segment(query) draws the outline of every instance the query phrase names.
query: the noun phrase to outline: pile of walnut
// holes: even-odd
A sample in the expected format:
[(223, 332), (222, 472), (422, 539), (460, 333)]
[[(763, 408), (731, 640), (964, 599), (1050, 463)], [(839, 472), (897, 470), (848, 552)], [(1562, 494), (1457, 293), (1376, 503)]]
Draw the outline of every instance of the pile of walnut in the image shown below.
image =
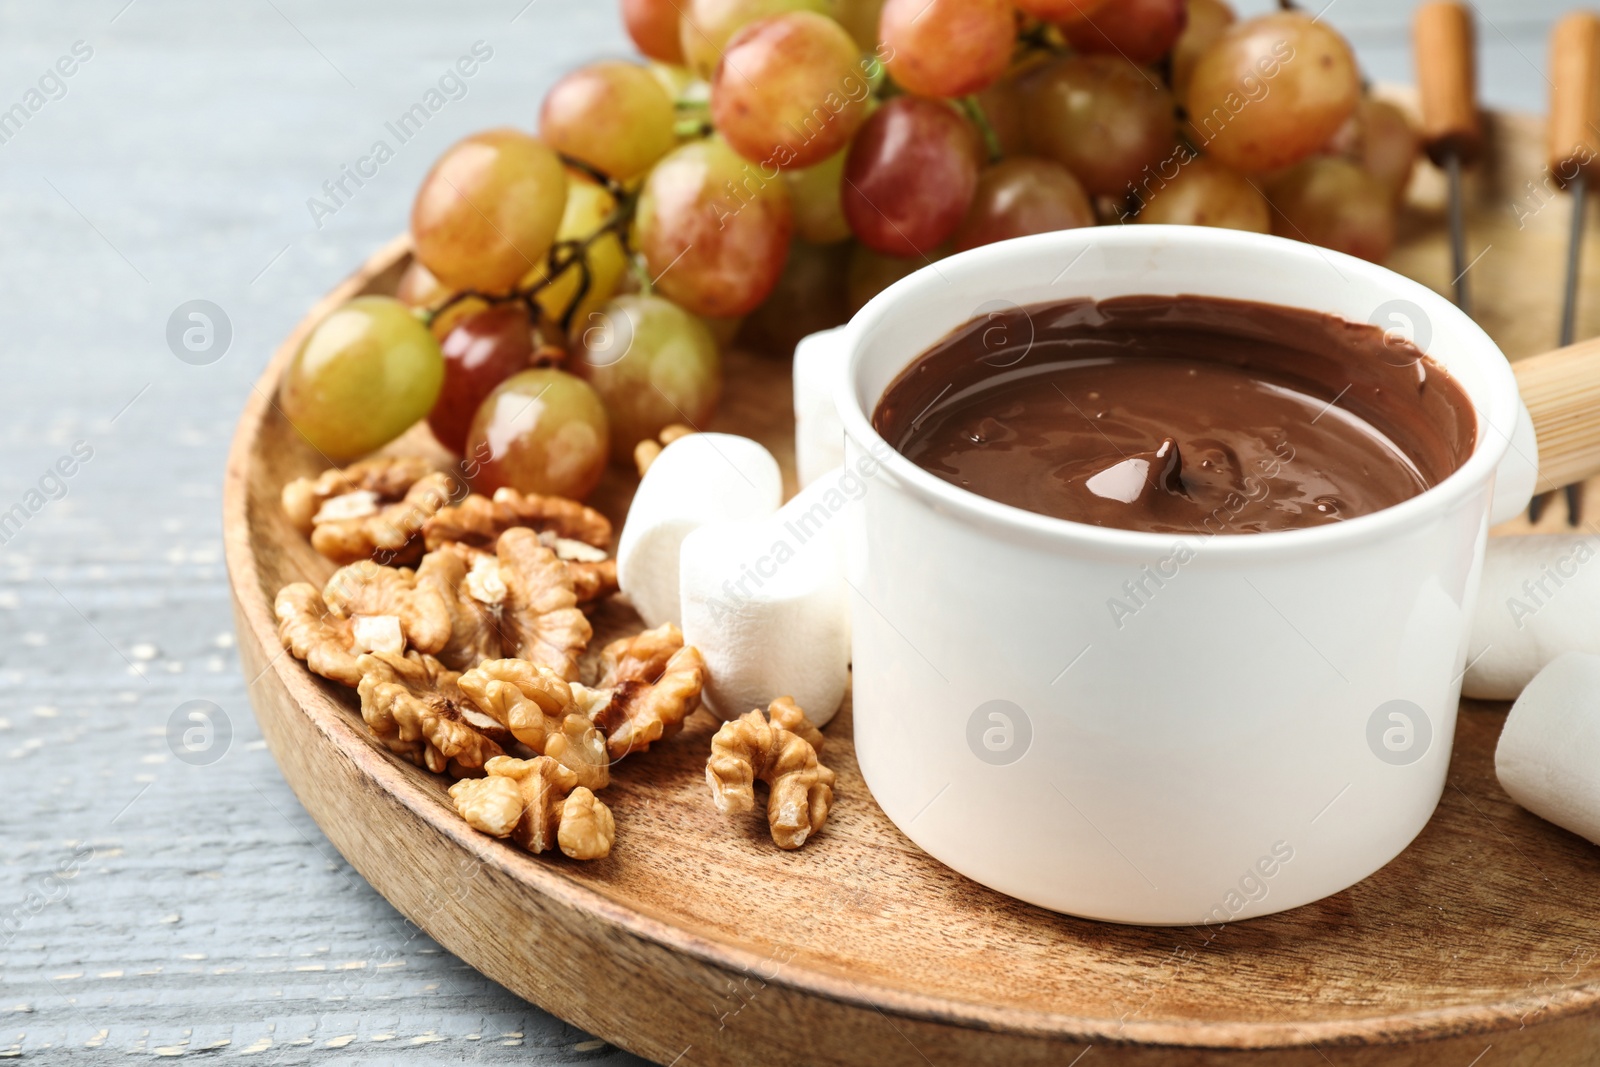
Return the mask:
[[(706, 674), (701, 655), (671, 623), (612, 643), (602, 649), (599, 678), (580, 681), (580, 661), (594, 635), (587, 613), (618, 591), (610, 522), (598, 512), (574, 501), (501, 489), (491, 499), (472, 493), (452, 504), (456, 482), (421, 459), (384, 457), (293, 481), (281, 493), (285, 514), (323, 556), (343, 565), (320, 590), (305, 582), (284, 586), (274, 602), (282, 644), (315, 673), (358, 690), (362, 719), (393, 753), (456, 781), (448, 790), (460, 814), (474, 828), (537, 852), (556, 848), (576, 860), (605, 857), (615, 841), (614, 816), (596, 794), (609, 784), (611, 762), (675, 735), (699, 704)], [(706, 771), (718, 809), (730, 814), (752, 811), (754, 779), (769, 783), (772, 839), (782, 848), (798, 848), (827, 819), (834, 775), (816, 761), (823, 737), (787, 699), (773, 702), (770, 721), (758, 710), (721, 727)]]

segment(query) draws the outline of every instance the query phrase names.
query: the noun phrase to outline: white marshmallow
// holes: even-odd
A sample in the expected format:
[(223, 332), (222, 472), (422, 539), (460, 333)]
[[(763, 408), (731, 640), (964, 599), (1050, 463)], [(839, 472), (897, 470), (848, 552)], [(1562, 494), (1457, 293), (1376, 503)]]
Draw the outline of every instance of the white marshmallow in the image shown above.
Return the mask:
[(683, 540), (694, 530), (710, 523), (757, 519), (773, 514), (782, 502), (782, 475), (776, 460), (767, 449), (749, 438), (717, 433), (695, 433), (676, 440), (662, 451), (642, 480), (630, 508), (619, 541), (617, 555), (618, 583), (649, 628), (668, 623), (680, 624), (679, 557)]
[(838, 469), (821, 477), (768, 519), (703, 526), (685, 539), (682, 551), (682, 617), (685, 642), (698, 648), (707, 662), (707, 680), (703, 698), (708, 708), (726, 721), (778, 698), (790, 695), (819, 727), (832, 719), (841, 704), (850, 677), (850, 603), (843, 565), (845, 511), (853, 498)]
[(1495, 753), (1496, 773), (1507, 793), (1530, 812), (1600, 845), (1600, 656), (1571, 651), (1556, 658), (1529, 683), (1509, 712)]
[(801, 340), (795, 350), (793, 365), (794, 403), (796, 430), (796, 461), (799, 484), (803, 487), (810, 485), (824, 474), (844, 463), (844, 433), (835, 402), (834, 389), (848, 359), (848, 349), (843, 342), (844, 326), (811, 335)]
[(1572, 535), (1529, 535), (1489, 538), (1463, 686), (1464, 695), (1484, 699), (1514, 699), (1540, 670), (1565, 651), (1600, 652), (1600, 539)]

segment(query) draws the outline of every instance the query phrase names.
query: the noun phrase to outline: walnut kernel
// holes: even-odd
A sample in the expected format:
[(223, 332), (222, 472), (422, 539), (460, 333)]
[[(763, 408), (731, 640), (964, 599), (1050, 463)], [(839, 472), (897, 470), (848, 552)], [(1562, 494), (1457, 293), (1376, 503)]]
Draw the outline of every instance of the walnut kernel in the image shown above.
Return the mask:
[(427, 520), (447, 504), (455, 493), (455, 486), (449, 476), (442, 473), (428, 473), (412, 484), (402, 499), (379, 508), (373, 513), (312, 523), (311, 543), (319, 553), (337, 563), (351, 563), (361, 560), (374, 560), (393, 565), (416, 563), (423, 554), (422, 529)]
[(577, 859), (598, 858), (608, 853), (614, 836), (614, 824), (610, 811), (588, 790), (577, 785), (576, 775), (551, 758), (540, 756), (528, 761), (500, 755), (485, 763), (486, 778), (462, 780), (451, 787), (450, 794), (463, 818), (474, 828), (497, 837), (509, 837), (534, 854), (558, 847), (565, 853)]
[(279, 623), (279, 639), (295, 657), (305, 661), (309, 669), (321, 676), (354, 688), (359, 684), (362, 675), (357, 663), (351, 620), (337, 616), (329, 610), (320, 591), (308, 583), (301, 582), (283, 586), (275, 599), (274, 610)]
[(460, 696), (456, 675), (432, 657), (416, 653), (400, 656), (382, 652), (365, 654), (357, 662), (362, 675), (358, 688), (363, 719), (390, 751), (433, 772), (464, 776), (482, 769), (490, 759), (503, 754), (501, 747), (465, 721), (456, 703)]
[[(759, 780), (769, 784), (768, 821), (772, 839), (782, 849), (797, 849), (824, 826), (833, 800), (834, 772), (819, 763), (814, 747), (801, 736), (770, 720), (759, 710), (753, 710), (738, 719), (725, 723), (713, 738), (711, 755), (706, 765), (706, 778), (718, 810), (729, 816), (754, 810), (754, 781)], [(778, 715), (789, 717), (786, 709)]]
[(382, 566), (369, 560), (363, 560), (336, 570), (325, 586), (323, 596), (330, 610), (342, 617), (391, 615), (397, 617), (409, 645), (422, 652), (435, 653), (445, 647), (451, 636), (451, 619), (448, 606), (437, 589), (418, 582), (415, 573), (408, 569)]
[(330, 501), (357, 493), (369, 494), (374, 506), (400, 500), (415, 483), (433, 471), (432, 464), (418, 457), (383, 457), (360, 461), (343, 469), (329, 469), (313, 478), (298, 478), (284, 486), (281, 495), (282, 506), (289, 520), (302, 535), (309, 535), (320, 514)]
[(578, 502), (559, 497), (520, 493), (511, 488), (501, 488), (490, 498), (475, 494), (469, 495), (458, 504), (441, 509), (424, 524), (423, 535), (430, 550), (447, 543), (458, 543), (486, 549), (492, 548), (504, 532), (520, 526), (603, 549), (612, 538), (612, 524), (601, 513)]

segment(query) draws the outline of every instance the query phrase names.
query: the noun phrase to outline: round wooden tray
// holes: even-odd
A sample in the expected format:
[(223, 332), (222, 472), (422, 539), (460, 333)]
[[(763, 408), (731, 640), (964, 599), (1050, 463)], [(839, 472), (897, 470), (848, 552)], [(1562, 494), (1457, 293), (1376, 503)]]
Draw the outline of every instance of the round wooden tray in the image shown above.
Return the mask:
[[(1071, 1063), (1093, 1048), (1093, 1061), (1133, 1064), (1470, 1064), (1492, 1045), (1491, 1063), (1593, 1063), (1600, 1054), (1600, 918), (1593, 905), (1600, 850), (1524, 812), (1498, 788), (1492, 758), (1504, 707), (1464, 703), (1444, 798), (1431, 823), (1408, 851), (1360, 885), (1309, 907), (1219, 928), (1145, 929), (1079, 921), (996, 895), (941, 866), (900, 835), (875, 805), (855, 766), (848, 706), (829, 727), (826, 760), (839, 774), (836, 808), (824, 832), (797, 854), (773, 848), (760, 817), (727, 821), (713, 810), (702, 775), (714, 721), (698, 711), (679, 738), (620, 765), (606, 796), (620, 827), (613, 856), (589, 865), (527, 853), (469, 830), (447, 802), (443, 781), (387, 755), (366, 732), (351, 692), (314, 678), (278, 645), (270, 601), (285, 582), (324, 579), (331, 569), (284, 520), (277, 501), (282, 484), (321, 465), (271, 403), (279, 373), (308, 330), (330, 310), (360, 292), (391, 292), (409, 252), (399, 239), (328, 296), (281, 346), (244, 411), (230, 455), (225, 493), (225, 534), (241, 654), (262, 731), (295, 792), (338, 849), (388, 900), (450, 950), (504, 986), (610, 1042), (666, 1065)], [(1473, 251), (1492, 246), (1472, 270), (1483, 323), (1514, 357), (1553, 346), (1565, 206), (1549, 205), (1518, 226), (1516, 200), (1539, 174), (1538, 126), (1529, 119), (1491, 118), (1495, 156), (1472, 186)], [(730, 353), (727, 396), (715, 428), (759, 438), (793, 471), (788, 361)], [(1450, 283), (1437, 174), (1419, 175), (1395, 266), (1444, 290)], [(620, 520), (633, 479), (614, 472), (597, 502)], [(627, 608), (609, 608), (601, 630), (628, 627)], [(434, 447), (423, 432), (396, 447)]]

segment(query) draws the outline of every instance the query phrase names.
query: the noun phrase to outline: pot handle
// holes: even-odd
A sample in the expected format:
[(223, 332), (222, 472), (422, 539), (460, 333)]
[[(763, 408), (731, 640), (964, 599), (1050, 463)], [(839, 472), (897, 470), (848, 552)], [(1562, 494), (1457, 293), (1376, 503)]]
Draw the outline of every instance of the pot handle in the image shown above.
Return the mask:
[(793, 364), (793, 391), (796, 434), (796, 464), (799, 484), (802, 488), (844, 463), (844, 431), (834, 398), (850, 356), (846, 325), (807, 336), (796, 347)]

